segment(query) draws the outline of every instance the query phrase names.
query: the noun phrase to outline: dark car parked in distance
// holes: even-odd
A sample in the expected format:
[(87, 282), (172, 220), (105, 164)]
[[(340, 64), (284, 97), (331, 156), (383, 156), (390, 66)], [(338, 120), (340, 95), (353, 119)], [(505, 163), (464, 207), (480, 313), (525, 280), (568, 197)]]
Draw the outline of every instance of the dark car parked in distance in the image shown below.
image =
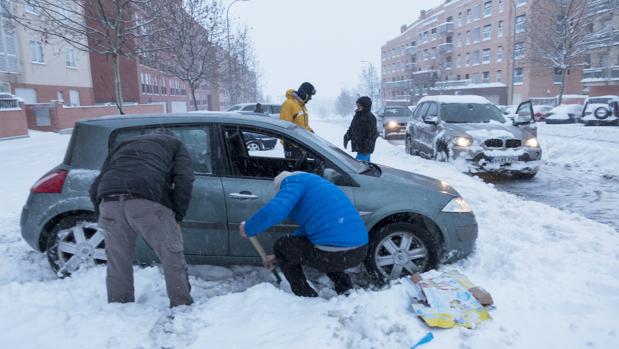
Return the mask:
[[(273, 178), (283, 170), (316, 173), (334, 182), (346, 193), (364, 219), (370, 235), (370, 244), (365, 266), (370, 274), (383, 278), (394, 278), (435, 267), (437, 263), (453, 261), (466, 256), (472, 252), (477, 236), (477, 224), (473, 212), (461, 196), (450, 186), (443, 181), (371, 163), (357, 161), (339, 148), (291, 123), (270, 118), (230, 113), (189, 113), (157, 116), (134, 115), (103, 118), (77, 122), (63, 162), (45, 174), (34, 184), (21, 216), (21, 229), (24, 240), (35, 250), (46, 251), (51, 266), (60, 276), (69, 274), (84, 264), (106, 263), (104, 236), (95, 221), (94, 209), (87, 193), (109, 150), (121, 141), (165, 127), (171, 130), (186, 144), (193, 161), (195, 179), (192, 197), (182, 228), (186, 258), (189, 264), (260, 264), (260, 260), (250, 243), (239, 235), (239, 224), (253, 214), (274, 196)], [(269, 251), (277, 238), (297, 228), (286, 220), (258, 237)], [(277, 140), (275, 148), (267, 152), (247, 151), (247, 140), (257, 135)], [(143, 240), (138, 239), (135, 258), (142, 264), (156, 261), (156, 255)], [(299, 158), (286, 158), (280, 139), (298, 149)]]

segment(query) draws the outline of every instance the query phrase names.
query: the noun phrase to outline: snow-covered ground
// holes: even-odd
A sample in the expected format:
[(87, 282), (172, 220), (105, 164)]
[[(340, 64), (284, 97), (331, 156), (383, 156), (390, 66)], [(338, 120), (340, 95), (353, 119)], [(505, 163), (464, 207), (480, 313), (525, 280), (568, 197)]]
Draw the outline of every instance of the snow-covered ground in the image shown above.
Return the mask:
[[(19, 231), (19, 213), (31, 185), (42, 173), (61, 161), (69, 136), (33, 132), (31, 138), (0, 142), (0, 157), (3, 169), (0, 173), (0, 190), (3, 199), (0, 203), (0, 347), (5, 348), (407, 348), (431, 330), (436, 338), (424, 348), (618, 348), (619, 341), (619, 234), (611, 227), (565, 211), (499, 191), (492, 185), (459, 172), (449, 164), (438, 163), (406, 155), (401, 147), (379, 139), (373, 161), (443, 179), (452, 184), (474, 208), (480, 228), (476, 251), (468, 259), (441, 268), (458, 270), (492, 293), (498, 307), (490, 313), (494, 318), (477, 329), (430, 330), (412, 314), (405, 288), (396, 282), (382, 291), (358, 290), (348, 297), (333, 296), (326, 290), (320, 290), (325, 299), (300, 299), (268, 283), (270, 276), (262, 268), (244, 267), (198, 267), (192, 269), (192, 292), (196, 302), (192, 307), (179, 310), (172, 321), (164, 321), (168, 303), (162, 276), (156, 267), (136, 269), (136, 304), (106, 304), (103, 266), (81, 271), (72, 277), (60, 280), (51, 273), (44, 255), (32, 251), (21, 239)], [(571, 166), (584, 166), (600, 174), (616, 175), (617, 162), (601, 161), (592, 162), (578, 161), (578, 156), (561, 156), (561, 150), (596, 146), (600, 134), (612, 131), (572, 131), (567, 127), (565, 132), (547, 140), (545, 159)], [(316, 132), (339, 146), (348, 123), (333, 119), (321, 121), (314, 117), (311, 122)], [(317, 282), (324, 288), (328, 281), (321, 277)], [(605, 208), (615, 210), (617, 204)]]

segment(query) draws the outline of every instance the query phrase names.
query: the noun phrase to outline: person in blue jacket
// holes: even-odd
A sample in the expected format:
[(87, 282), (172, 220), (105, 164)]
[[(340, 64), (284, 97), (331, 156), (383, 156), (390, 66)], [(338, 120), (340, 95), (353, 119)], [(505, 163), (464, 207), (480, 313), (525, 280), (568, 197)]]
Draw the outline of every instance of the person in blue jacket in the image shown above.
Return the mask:
[(302, 268), (304, 264), (326, 274), (333, 281), (337, 294), (344, 294), (353, 287), (350, 277), (344, 270), (360, 264), (367, 255), (368, 233), (363, 221), (350, 200), (339, 188), (327, 180), (317, 175), (304, 172), (290, 172), (284, 171), (274, 178), (274, 183), (277, 193), (266, 205), (240, 226), (240, 234), (245, 237), (252, 237), (289, 218), (295, 221), (300, 226), (292, 235), (280, 237), (273, 246), (274, 254), (271, 259), (275, 259), (289, 283), (295, 295), (307, 297), (318, 297), (317, 292), (309, 285)]

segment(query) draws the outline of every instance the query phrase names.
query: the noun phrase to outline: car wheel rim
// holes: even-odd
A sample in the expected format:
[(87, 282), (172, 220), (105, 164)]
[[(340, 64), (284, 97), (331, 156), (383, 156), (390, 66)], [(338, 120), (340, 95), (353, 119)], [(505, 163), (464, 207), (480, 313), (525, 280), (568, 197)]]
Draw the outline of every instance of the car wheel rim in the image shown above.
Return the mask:
[(68, 274), (72, 273), (82, 265), (89, 265), (102, 264), (107, 261), (107, 257), (105, 253), (105, 243), (102, 229), (96, 223), (80, 223), (69, 229), (63, 230), (58, 233), (58, 246), (57, 246), (59, 270), (59, 274)]
[(254, 143), (250, 143), (247, 145), (247, 149), (250, 151), (260, 151), (260, 148), (258, 144)]
[(411, 275), (417, 272), (420, 272), (426, 269), (429, 259), (429, 255), (425, 246), (418, 237), (409, 232), (393, 232), (379, 242), (374, 253), (374, 258), (377, 269), (384, 277), (391, 279), (396, 279), (406, 275)]

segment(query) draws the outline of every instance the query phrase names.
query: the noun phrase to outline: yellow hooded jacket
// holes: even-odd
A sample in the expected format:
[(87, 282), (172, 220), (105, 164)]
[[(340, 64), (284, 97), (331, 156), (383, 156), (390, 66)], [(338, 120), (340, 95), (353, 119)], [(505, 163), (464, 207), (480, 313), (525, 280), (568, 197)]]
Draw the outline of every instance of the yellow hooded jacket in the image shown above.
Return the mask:
[(295, 90), (289, 89), (286, 93), (286, 101), (282, 105), (280, 112), (280, 119), (294, 123), (299, 126), (311, 132), (315, 132), (309, 126), (307, 109), (304, 102), (299, 99), (295, 94)]

